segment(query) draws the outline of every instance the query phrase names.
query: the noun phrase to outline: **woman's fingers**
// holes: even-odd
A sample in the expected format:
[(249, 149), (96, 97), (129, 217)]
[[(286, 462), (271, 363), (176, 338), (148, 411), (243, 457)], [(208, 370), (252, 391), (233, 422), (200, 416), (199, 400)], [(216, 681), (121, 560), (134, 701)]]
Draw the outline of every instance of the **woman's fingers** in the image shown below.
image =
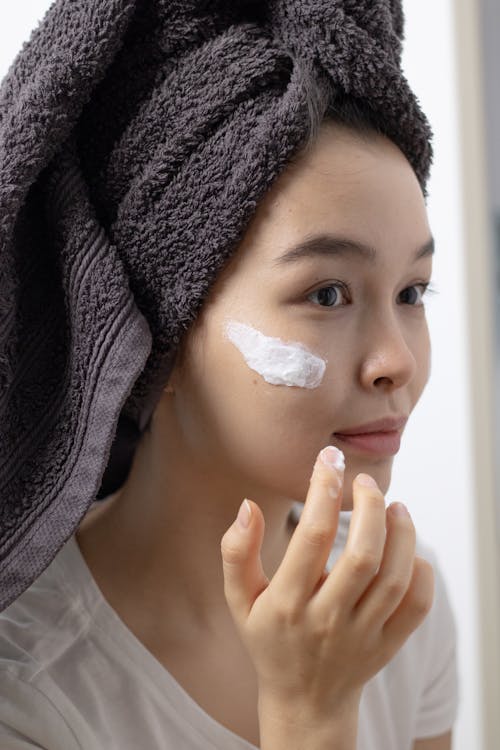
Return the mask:
[(415, 557), (410, 584), (400, 604), (386, 622), (382, 630), (383, 639), (389, 644), (393, 655), (399, 649), (409, 636), (420, 624), (425, 618), (431, 608), (434, 594), (434, 572), (429, 562), (419, 557)]
[(364, 623), (378, 629), (382, 627), (403, 600), (412, 579), (416, 540), (415, 528), (408, 512), (402, 503), (393, 503), (386, 510), (386, 540), (381, 564), (377, 574), (368, 587), (356, 605), (355, 611), (359, 622)]
[(303, 512), (282, 561), (270, 583), (262, 568), (260, 554), (264, 532), (264, 519), (258, 505), (245, 499), (237, 519), (223, 536), (221, 543), (225, 595), (234, 619), (240, 626), (244, 625), (257, 598), (267, 589), (277, 611), (300, 611), (308, 605), (319, 621), (331, 622), (333, 616), (345, 614), (351, 621), (355, 618), (359, 628), (379, 632), (394, 653), (424, 618), (432, 604), (433, 590), (433, 574), (431, 566), (423, 560), (415, 557), (415, 528), (403, 504), (395, 503), (386, 509), (384, 498), (373, 479), (367, 475), (358, 475), (353, 484), (354, 504), (346, 547), (330, 574), (325, 576), (325, 567), (337, 529), (342, 490), (343, 470), (343, 455), (331, 445), (320, 453), (316, 462)]
[(286, 602), (287, 609), (294, 609), (308, 601), (322, 578), (337, 530), (342, 491), (344, 468), (344, 458), (342, 452), (333, 446), (327, 446), (319, 454), (315, 463), (305, 504), (298, 524), (293, 534), (283, 559), (271, 582), (270, 587), (279, 599)]
[(353, 483), (353, 509), (346, 546), (339, 559), (316, 596), (315, 607), (325, 615), (332, 612), (332, 607), (347, 612), (351, 611), (377, 573), (382, 560), (386, 535), (385, 522), (385, 503), (383, 495), (372, 478), (365, 474), (358, 474)]
[(225, 596), (233, 617), (238, 624), (242, 625), (245, 621), (255, 600), (268, 585), (268, 580), (263, 570), (260, 556), (265, 526), (263, 515), (259, 507), (251, 501), (244, 500), (240, 508), (237, 518), (221, 539), (221, 551), (223, 563), (224, 585)]

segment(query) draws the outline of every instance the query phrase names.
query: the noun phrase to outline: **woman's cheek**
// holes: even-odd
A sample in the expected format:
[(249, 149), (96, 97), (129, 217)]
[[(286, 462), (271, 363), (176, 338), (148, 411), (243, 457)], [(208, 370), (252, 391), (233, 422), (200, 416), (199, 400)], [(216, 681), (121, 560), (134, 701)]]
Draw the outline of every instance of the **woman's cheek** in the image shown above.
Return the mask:
[(230, 398), (224, 405), (223, 413), (219, 412), (219, 425), (230, 463), (239, 468), (248, 481), (252, 480), (274, 493), (303, 498), (317, 453), (328, 443), (333, 424), (325, 399), (325, 393), (327, 360), (298, 342), (292, 342), (269, 336), (249, 325), (233, 319), (226, 319), (223, 334), (239, 353), (233, 364), (233, 386)]
[[(324, 357), (300, 343), (278, 339), (234, 318), (223, 318), (200, 331), (200, 336), (191, 338), (187, 361), (189, 365), (182, 410), (184, 439), (208, 472), (222, 470), (250, 491), (266, 492), (303, 499), (317, 453), (326, 444), (333, 429), (330, 368)], [(327, 389), (330, 398), (325, 399)]]

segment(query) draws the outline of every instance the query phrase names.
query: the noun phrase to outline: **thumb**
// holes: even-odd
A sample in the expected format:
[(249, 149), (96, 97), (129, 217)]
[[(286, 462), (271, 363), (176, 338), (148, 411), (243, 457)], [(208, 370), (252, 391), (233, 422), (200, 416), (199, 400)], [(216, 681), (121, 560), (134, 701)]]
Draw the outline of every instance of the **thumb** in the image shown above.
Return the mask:
[(269, 581), (264, 573), (260, 555), (264, 533), (265, 524), (263, 515), (258, 505), (251, 501), (245, 499), (240, 507), (237, 518), (221, 539), (221, 550), (223, 566), (225, 596), (233, 618), (238, 625), (243, 626), (256, 599), (268, 585)]

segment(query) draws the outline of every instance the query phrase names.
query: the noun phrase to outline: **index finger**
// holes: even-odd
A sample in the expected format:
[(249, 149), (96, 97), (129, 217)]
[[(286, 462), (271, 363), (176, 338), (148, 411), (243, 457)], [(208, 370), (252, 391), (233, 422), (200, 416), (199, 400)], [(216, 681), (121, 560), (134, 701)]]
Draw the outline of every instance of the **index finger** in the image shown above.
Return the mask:
[(299, 606), (311, 597), (323, 574), (337, 530), (341, 502), (343, 477), (345, 465), (343, 453), (334, 446), (327, 446), (319, 454), (315, 463), (305, 504), (298, 524), (294, 532), (282, 561), (269, 586), (285, 598), (288, 606)]

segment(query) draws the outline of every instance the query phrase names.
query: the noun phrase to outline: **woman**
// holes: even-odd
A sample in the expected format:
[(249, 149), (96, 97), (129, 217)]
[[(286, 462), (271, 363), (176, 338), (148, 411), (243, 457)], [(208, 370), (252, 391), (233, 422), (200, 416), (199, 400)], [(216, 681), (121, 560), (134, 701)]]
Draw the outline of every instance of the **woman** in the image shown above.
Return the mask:
[[(439, 573), (433, 602), (433, 574), (404, 505), (397, 503), (385, 508), (384, 498), (403, 428), (428, 379), (430, 351), (423, 299), (431, 277), (432, 239), (426, 215), (421, 176), (382, 117), (354, 97), (340, 97), (260, 199), (242, 238), (215, 279), (179, 344), (167, 381), (137, 446), (128, 476), (110, 497), (94, 505), (46, 570), (4, 613), (0, 622), (2, 672), (0, 735), (5, 748), (176, 747), (261, 748), (367, 748), (450, 749), (455, 697), (453, 625)], [(296, 527), (290, 522), (300, 500), (306, 503)]]

